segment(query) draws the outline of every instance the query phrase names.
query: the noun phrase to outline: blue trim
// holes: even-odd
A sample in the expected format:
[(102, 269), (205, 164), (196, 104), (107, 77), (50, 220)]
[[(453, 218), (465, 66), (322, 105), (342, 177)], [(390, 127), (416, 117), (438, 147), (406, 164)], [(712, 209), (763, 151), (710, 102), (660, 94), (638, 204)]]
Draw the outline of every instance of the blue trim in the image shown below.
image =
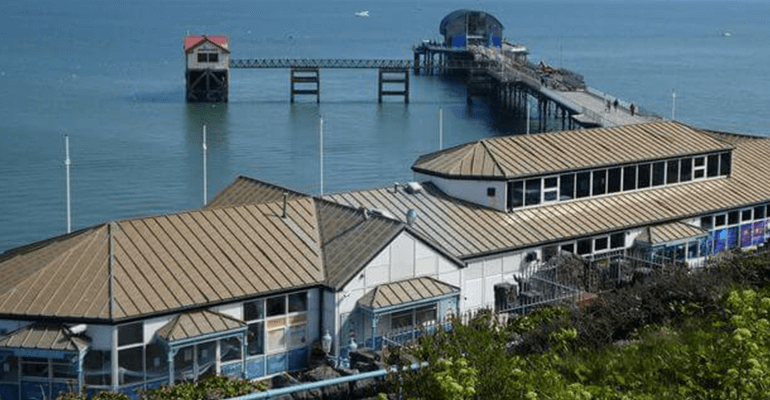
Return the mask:
[(25, 357), (46, 358), (63, 359), (67, 359), (79, 356), (79, 351), (67, 351), (59, 350), (39, 349), (17, 348), (8, 348), (7, 350), (17, 357)]
[(19, 385), (17, 384), (0, 383), (0, 397), (4, 400), (19, 400)]
[(395, 311), (399, 311), (408, 309), (416, 307), (421, 305), (434, 303), (438, 304), (439, 301), (446, 299), (455, 297), (459, 299), (460, 294), (461, 293), (457, 292), (448, 294), (412, 302), (404, 303), (397, 305), (373, 309), (365, 306), (361, 306), (371, 313), (377, 315), (387, 314)]
[(167, 341), (163, 339), (170, 347), (182, 347), (191, 344), (195, 344), (234, 337), (242, 338), (244, 333), (247, 331), (247, 326), (227, 331), (216, 332), (175, 341)]
[(266, 358), (263, 356), (253, 356), (255, 357), (247, 358), (245, 375), (246, 379), (252, 379), (261, 377), (265, 375), (266, 367)]
[(283, 353), (275, 354), (267, 357), (267, 374), (272, 375), (278, 373), (287, 371), (288, 363), (287, 365), (288, 360), (287, 353)]
[(293, 350), (288, 353), (288, 370), (291, 371), (299, 370), (304, 368), (308, 365), (309, 351), (307, 347), (302, 348)]

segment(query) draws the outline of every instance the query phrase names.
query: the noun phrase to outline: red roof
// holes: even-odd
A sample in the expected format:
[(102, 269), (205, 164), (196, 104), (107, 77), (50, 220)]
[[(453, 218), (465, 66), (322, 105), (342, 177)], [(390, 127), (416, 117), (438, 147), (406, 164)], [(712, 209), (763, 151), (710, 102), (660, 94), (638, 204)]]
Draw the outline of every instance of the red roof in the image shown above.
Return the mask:
[(195, 47), (199, 44), (206, 40), (224, 49), (229, 51), (229, 41), (227, 37), (221, 35), (215, 36), (201, 35), (196, 36), (189, 36), (185, 37), (184, 46), (184, 50), (188, 51)]

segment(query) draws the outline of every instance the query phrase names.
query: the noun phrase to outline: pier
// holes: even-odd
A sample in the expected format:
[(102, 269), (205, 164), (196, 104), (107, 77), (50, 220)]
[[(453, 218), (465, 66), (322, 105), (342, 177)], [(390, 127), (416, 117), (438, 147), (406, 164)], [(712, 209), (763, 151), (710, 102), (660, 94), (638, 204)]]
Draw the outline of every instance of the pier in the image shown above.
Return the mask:
[(490, 105), (506, 116), (527, 120), (527, 132), (540, 132), (580, 128), (619, 126), (654, 121), (663, 118), (641, 111), (638, 105), (601, 92), (586, 85), (582, 75), (566, 69), (553, 67), (542, 62), (536, 64), (529, 61), (526, 47), (506, 41), (502, 36), (502, 24), (493, 16), (482, 11), (458, 10), (446, 16), (440, 24), (440, 32), (444, 38), (444, 42), (424, 41), (413, 48), (413, 59), (291, 59), (287, 58), (267, 59), (231, 59), (228, 39), (222, 36), (189, 36), (185, 38), (187, 102), (228, 102), (229, 69), (289, 69), (290, 102), (294, 103), (297, 96), (312, 96), (318, 104), (321, 99), (321, 69), (378, 69), (377, 98), (380, 104), (386, 96), (401, 97), (406, 104), (410, 99), (410, 70), (416, 75), (452, 75), (464, 79), (467, 89), (467, 103), (472, 106), (474, 98), (483, 97), (489, 99)]

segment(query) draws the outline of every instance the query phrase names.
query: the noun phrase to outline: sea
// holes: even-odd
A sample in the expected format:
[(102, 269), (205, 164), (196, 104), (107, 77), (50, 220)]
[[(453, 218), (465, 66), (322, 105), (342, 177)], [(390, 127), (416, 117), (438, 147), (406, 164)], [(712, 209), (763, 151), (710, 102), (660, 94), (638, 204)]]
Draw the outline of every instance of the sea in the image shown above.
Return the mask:
[[(66, 232), (65, 135), (70, 138), (71, 222), (73, 231), (107, 221), (197, 209), (204, 201), (202, 126), (207, 125), (207, 198), (211, 198), (241, 174), (316, 195), (321, 191), (319, 118), (324, 118), (323, 187), (325, 193), (387, 185), (412, 179), (411, 165), (419, 155), (465, 142), (483, 138), (524, 133), (522, 122), (494, 111), (482, 99), (468, 106), (461, 81), (435, 76), (412, 76), (410, 104), (396, 97), (377, 104), (377, 70), (321, 70), (321, 104), (308, 97), (290, 105), (288, 70), (232, 70), (228, 104), (189, 104), (185, 102), (183, 37), (188, 34), (223, 34), (229, 37), (233, 58), (413, 58), (412, 47), (424, 40), (439, 40), (439, 23), (446, 14), (461, 8), (488, 11), (502, 22), (506, 39), (527, 46), (532, 61), (569, 69), (583, 75), (588, 86), (640, 105), (645, 110), (698, 127), (759, 135), (770, 135), (768, 113), (770, 82), (770, 1), (601, 0), (441, 0), (22, 0), (3, 0), (0, 10), (0, 252)], [(439, 109), (443, 115), (443, 136), (439, 138)], [(368, 19), (353, 15), (362, 10), (370, 11)]]

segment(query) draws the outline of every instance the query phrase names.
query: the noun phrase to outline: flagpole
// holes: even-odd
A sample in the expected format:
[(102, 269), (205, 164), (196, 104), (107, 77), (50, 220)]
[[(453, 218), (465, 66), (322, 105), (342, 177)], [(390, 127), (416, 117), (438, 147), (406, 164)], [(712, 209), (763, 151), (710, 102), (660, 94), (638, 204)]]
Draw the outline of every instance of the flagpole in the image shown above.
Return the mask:
[(70, 182), (70, 165), (71, 163), (69, 155), (69, 139), (68, 134), (65, 134), (65, 158), (66, 182), (66, 215), (67, 233), (71, 233), (71, 205)]
[(320, 144), (321, 148), (320, 153), (321, 175), (321, 196), (325, 195), (324, 194), (324, 120), (321, 116), (320, 126), (321, 136), (321, 140)]
[(439, 111), (439, 150), (443, 150), (443, 110), (440, 106)]
[(203, 128), (202, 150), (203, 154), (203, 201), (204, 207), (207, 203), (207, 155), (206, 132), (206, 126), (204, 123)]

